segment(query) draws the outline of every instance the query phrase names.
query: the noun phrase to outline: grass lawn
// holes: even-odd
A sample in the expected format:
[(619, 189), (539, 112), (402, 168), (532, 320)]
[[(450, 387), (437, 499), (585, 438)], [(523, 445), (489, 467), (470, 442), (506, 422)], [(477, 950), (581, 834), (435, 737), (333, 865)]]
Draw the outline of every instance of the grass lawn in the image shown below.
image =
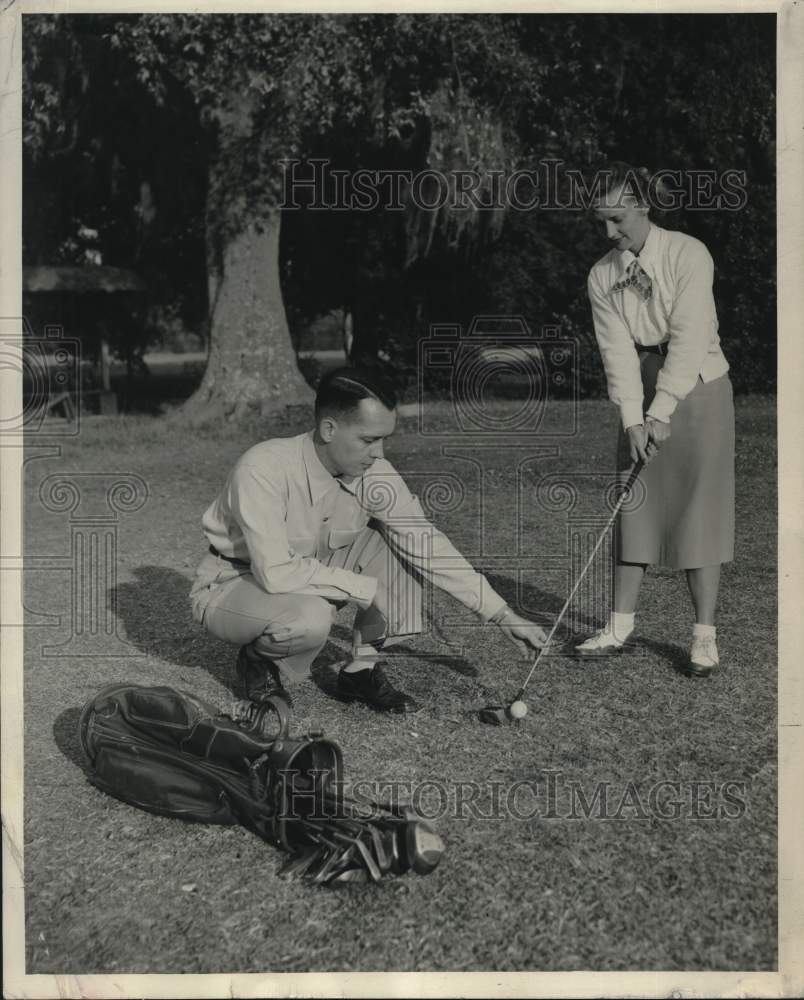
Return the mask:
[[(443, 812), (436, 822), (448, 849), (434, 875), (328, 890), (277, 877), (283, 855), (244, 829), (190, 825), (141, 812), (93, 789), (81, 769), (76, 730), (79, 708), (100, 686), (119, 679), (184, 687), (224, 707), (230, 702), (235, 650), (203, 634), (190, 618), (187, 592), (204, 543), (199, 520), (237, 456), (256, 439), (243, 431), (182, 438), (164, 419), (89, 419), (58, 458), (27, 456), (26, 556), (38, 560), (26, 575), (25, 763), (27, 973), (160, 973), (419, 970), (770, 970), (776, 967), (776, 541), (775, 401), (748, 397), (737, 401), (737, 557), (724, 571), (718, 633), (723, 670), (704, 682), (680, 675), (693, 618), (682, 574), (653, 569), (644, 584), (635, 655), (587, 665), (558, 655), (548, 657), (529, 691), (530, 714), (517, 726), (494, 728), (479, 724), (473, 712), (492, 698), (513, 696), (526, 671), (497, 629), (477, 627), (470, 615), (443, 594), (435, 594), (436, 633), (406, 643), (388, 666), (392, 679), (425, 705), (412, 719), (388, 718), (331, 699), (332, 667), (348, 647), (350, 611), (343, 610), (311, 681), (295, 689), (297, 728), (318, 724), (344, 747), (346, 779), (417, 783), (422, 807)], [(511, 602), (548, 622), (567, 596), (567, 511), (546, 512), (535, 500), (535, 483), (548, 473), (574, 473), (580, 496), (574, 515), (600, 516), (618, 416), (611, 404), (591, 400), (580, 407), (580, 435), (525, 466), (517, 484), (511, 452), (497, 448), (456, 453), (405, 421), (387, 452), (422, 497), (429, 482), (449, 475), (465, 492), (436, 515), (438, 524)], [(71, 632), (70, 515), (46, 509), (39, 497), (40, 483), (53, 472), (108, 474), (80, 480), (88, 506), (71, 516), (100, 513), (115, 473), (135, 473), (148, 483), (150, 498), (139, 511), (119, 514), (115, 621), (126, 648), (98, 635), (83, 656), (58, 655)], [(573, 786), (589, 801), (606, 787), (607, 815), (597, 803), (572, 815)], [(474, 807), (459, 809), (458, 788), (476, 782)]]

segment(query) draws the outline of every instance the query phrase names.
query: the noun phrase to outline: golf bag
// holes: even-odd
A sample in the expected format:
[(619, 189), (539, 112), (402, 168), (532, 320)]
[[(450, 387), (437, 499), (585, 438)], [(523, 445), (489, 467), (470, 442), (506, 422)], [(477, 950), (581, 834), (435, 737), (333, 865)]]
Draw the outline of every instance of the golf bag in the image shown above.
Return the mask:
[(238, 702), (230, 717), (191, 694), (166, 687), (148, 687), (119, 682), (101, 689), (83, 708), (79, 723), (80, 743), (88, 765), (90, 780), (101, 790), (128, 803), (161, 815), (214, 824), (241, 824), (292, 855), (281, 872), (308, 877), (318, 883), (378, 880), (410, 870), (424, 875), (435, 869), (443, 852), (443, 842), (427, 823), (405, 808), (368, 803), (362, 799), (359, 808), (342, 794), (342, 754), (339, 746), (317, 731), (301, 737), (289, 736), (290, 712), (282, 698), (266, 699), (262, 703)]

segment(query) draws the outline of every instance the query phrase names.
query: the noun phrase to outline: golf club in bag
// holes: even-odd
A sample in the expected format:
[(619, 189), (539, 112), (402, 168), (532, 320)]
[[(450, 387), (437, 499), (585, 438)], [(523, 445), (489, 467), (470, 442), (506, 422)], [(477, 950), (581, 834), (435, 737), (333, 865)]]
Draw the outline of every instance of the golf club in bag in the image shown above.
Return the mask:
[(289, 736), (290, 710), (281, 698), (267, 698), (259, 703), (239, 702), (229, 716), (191, 694), (166, 687), (146, 687), (124, 682), (104, 687), (85, 704), (79, 720), (79, 737), (91, 781), (100, 789), (128, 803), (165, 816), (216, 824), (242, 824), (291, 855), (281, 873), (305, 877), (318, 884), (375, 881), (409, 871), (424, 875), (435, 869), (444, 851), (443, 842), (427, 822), (405, 807), (361, 801), (359, 806), (342, 795), (342, 754), (339, 746), (316, 730), (301, 738)]
[(570, 592), (545, 641), (515, 697), (509, 705), (492, 705), (482, 708), (479, 713), (480, 721), (493, 725), (501, 725), (509, 721), (523, 718), (527, 713), (527, 706), (523, 700), (526, 688), (546, 652), (580, 585), (593, 562), (599, 549), (631, 492), (644, 464), (642, 459), (638, 459), (633, 465), (617, 502), (593, 549)]

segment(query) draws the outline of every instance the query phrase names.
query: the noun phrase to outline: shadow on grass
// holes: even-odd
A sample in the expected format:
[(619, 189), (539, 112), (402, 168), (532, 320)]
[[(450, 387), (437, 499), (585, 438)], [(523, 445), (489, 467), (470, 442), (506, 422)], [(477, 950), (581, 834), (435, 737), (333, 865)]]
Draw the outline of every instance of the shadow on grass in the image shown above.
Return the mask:
[(64, 757), (79, 768), (84, 774), (88, 774), (88, 767), (81, 748), (78, 730), (79, 720), (81, 713), (81, 708), (70, 708), (61, 712), (54, 722), (53, 727), (54, 741)]
[[(527, 584), (518, 586), (518, 594), (516, 582), (508, 577), (489, 576), (490, 581), (500, 595), (516, 608), (519, 603), (525, 609), (538, 609), (538, 616), (531, 610), (527, 612), (538, 619), (546, 630), (550, 628), (555, 616), (559, 614), (567, 598), (546, 592)], [(678, 674), (685, 675), (688, 659), (688, 651), (679, 646), (634, 635), (633, 641), (636, 645), (643, 648), (658, 659), (665, 661), (671, 670)], [(571, 634), (565, 630), (563, 636), (559, 627), (558, 638), (568, 655), (572, 655), (574, 645), (586, 638), (596, 629), (605, 624), (602, 620), (575, 612), (573, 621), (589, 627), (578, 634)]]
[(689, 650), (677, 645), (640, 638), (637, 641), (657, 657), (666, 661), (674, 672), (686, 677), (686, 670), (689, 659)]
[(500, 596), (514, 609), (525, 617), (535, 618), (543, 616), (551, 621), (561, 611), (566, 597), (545, 591), (530, 584), (519, 583), (511, 577), (489, 573), (486, 578)]
[(192, 581), (181, 573), (163, 566), (144, 565), (133, 570), (134, 582), (121, 583), (110, 591), (117, 614), (124, 623), (127, 639), (147, 655), (168, 661), (179, 667), (205, 669), (224, 686), (231, 687), (236, 648), (213, 637), (192, 619), (189, 596)]
[[(337, 666), (341, 663), (345, 662), (348, 656), (341, 647), (337, 646), (333, 642), (328, 642), (316, 658), (310, 669), (310, 680), (328, 697), (338, 699), (337, 683), (338, 671)], [(337, 626), (333, 630), (339, 633), (346, 632), (349, 639), (351, 639), (351, 631)]]
[[(225, 687), (234, 692), (234, 647), (215, 638), (192, 620), (188, 598), (191, 581), (181, 573), (163, 566), (145, 565), (132, 570), (136, 580), (118, 585), (112, 593), (117, 611), (125, 626), (127, 638), (146, 654), (171, 662), (180, 668), (203, 668)], [(511, 577), (494, 575), (488, 579), (498, 593), (515, 608), (538, 609), (538, 618), (547, 629), (565, 602), (563, 597), (526, 584), (519, 584)], [(311, 668), (311, 680), (329, 697), (337, 697), (337, 664), (345, 660), (349, 653), (335, 643), (329, 641)], [(477, 668), (463, 655), (446, 653), (434, 658), (432, 653), (422, 653), (414, 644), (404, 642), (389, 648), (388, 658), (424, 656), (465, 677), (477, 677)], [(640, 638), (639, 642), (655, 656), (666, 661), (675, 672), (682, 673), (686, 664), (686, 651), (669, 644)], [(351, 626), (340, 621), (333, 626), (332, 637), (341, 642), (351, 643)], [(581, 616), (579, 621), (592, 631), (599, 623), (587, 616)]]
[[(338, 667), (348, 661), (350, 651), (329, 641), (311, 666), (310, 679), (326, 696), (340, 700), (337, 687)], [(406, 642), (401, 642), (390, 647), (384, 657), (390, 664), (395, 660), (423, 658), (446, 667), (462, 676), (477, 677), (478, 670), (463, 656), (446, 654), (434, 657), (432, 653), (421, 650)], [(337, 623), (332, 630), (332, 636), (351, 645), (352, 633), (351, 628)]]
[[(136, 581), (119, 584), (111, 593), (117, 613), (124, 623), (127, 639), (147, 655), (169, 661), (179, 667), (206, 669), (217, 681), (232, 690), (234, 679), (235, 647), (217, 639), (193, 621), (190, 610), (189, 593), (192, 581), (180, 573), (164, 566), (145, 565), (132, 570)], [(332, 642), (318, 656), (311, 673), (314, 682), (329, 695), (334, 693), (337, 676), (334, 666), (349, 655)], [(464, 657), (446, 655), (438, 661), (463, 676), (474, 676), (476, 672)], [(352, 630), (348, 623), (336, 623), (332, 630), (332, 638), (351, 644)], [(392, 648), (390, 655), (416, 657), (422, 654), (411, 644), (401, 643)]]
[[(403, 657), (416, 658), (424, 658), (438, 663), (463, 676), (477, 677), (477, 670), (463, 655), (446, 652), (435, 657), (432, 652), (417, 648), (414, 638), (414, 644), (404, 641), (398, 642), (388, 647), (387, 654), (389, 658), (399, 658)], [(352, 629), (344, 625), (334, 624), (331, 634), (336, 638), (351, 644), (352, 640)], [(342, 652), (340, 659), (346, 658)], [(425, 625), (425, 630), (429, 626)], [(446, 640), (442, 640), (447, 644)]]

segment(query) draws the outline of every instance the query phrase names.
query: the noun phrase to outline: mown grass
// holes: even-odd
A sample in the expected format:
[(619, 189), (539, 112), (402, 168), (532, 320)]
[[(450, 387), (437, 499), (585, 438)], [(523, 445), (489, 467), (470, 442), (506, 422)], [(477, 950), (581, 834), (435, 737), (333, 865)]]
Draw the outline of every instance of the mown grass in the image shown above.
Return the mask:
[[(349, 611), (343, 610), (312, 681), (296, 690), (298, 729), (319, 724), (344, 747), (347, 779), (433, 783), (419, 804), (435, 810), (442, 786), (450, 807), (436, 822), (448, 849), (434, 875), (329, 891), (278, 878), (282, 854), (243, 829), (198, 826), (152, 816), (103, 795), (89, 784), (80, 767), (75, 725), (80, 707), (103, 683), (129, 679), (190, 689), (224, 707), (230, 700), (234, 650), (202, 634), (190, 619), (186, 592), (204, 545), (199, 518), (234, 460), (266, 428), (182, 436), (171, 422), (137, 418), (87, 422), (59, 459), (34, 459), (26, 466), (28, 556), (67, 557), (70, 550), (69, 515), (49, 512), (37, 501), (39, 484), (49, 472), (137, 473), (150, 487), (146, 506), (120, 518), (115, 617), (131, 656), (111, 655), (100, 638), (93, 656), (44, 655), (70, 635), (70, 575), (66, 569), (31, 569), (26, 577), (27, 645), (25, 668), (26, 796), (25, 849), (28, 973), (401, 970), (772, 969), (776, 963), (776, 509), (773, 399), (738, 399), (738, 556), (724, 572), (719, 634), (723, 670), (707, 682), (680, 676), (692, 619), (682, 575), (654, 569), (646, 581), (638, 623), (637, 655), (588, 665), (557, 655), (549, 657), (529, 690), (530, 713), (520, 725), (497, 729), (480, 725), (474, 711), (489, 700), (513, 696), (526, 670), (494, 628), (481, 628), (453, 601), (437, 593), (433, 612), (444, 637), (415, 639), (400, 649), (388, 671), (425, 706), (415, 718), (388, 718), (331, 699), (332, 667), (348, 645)], [(465, 500), (436, 519), (476, 565), (489, 567), (496, 587), (524, 610), (550, 620), (566, 595), (566, 512), (547, 513), (535, 504), (534, 483), (549, 472), (572, 473), (581, 489), (578, 513), (601, 514), (601, 480), (578, 474), (610, 470), (616, 415), (606, 402), (587, 402), (580, 409), (580, 435), (525, 468), (517, 491), (511, 450), (442, 454), (439, 441), (419, 436), (414, 420), (404, 420), (388, 455), (422, 492), (447, 471), (465, 484)], [(613, 818), (570, 816), (572, 782), (589, 798), (606, 784)], [(518, 808), (537, 816), (491, 815), (493, 798), (519, 787)], [(455, 805), (461, 783), (477, 783), (474, 816), (464, 789), (464, 816)], [(43, 628), (37, 614), (61, 615), (61, 625)], [(663, 818), (669, 798), (680, 801), (678, 818)], [(103, 497), (104, 478), (83, 483)], [(649, 798), (661, 781), (664, 789), (662, 801)], [(557, 790), (549, 816), (548, 782)]]

